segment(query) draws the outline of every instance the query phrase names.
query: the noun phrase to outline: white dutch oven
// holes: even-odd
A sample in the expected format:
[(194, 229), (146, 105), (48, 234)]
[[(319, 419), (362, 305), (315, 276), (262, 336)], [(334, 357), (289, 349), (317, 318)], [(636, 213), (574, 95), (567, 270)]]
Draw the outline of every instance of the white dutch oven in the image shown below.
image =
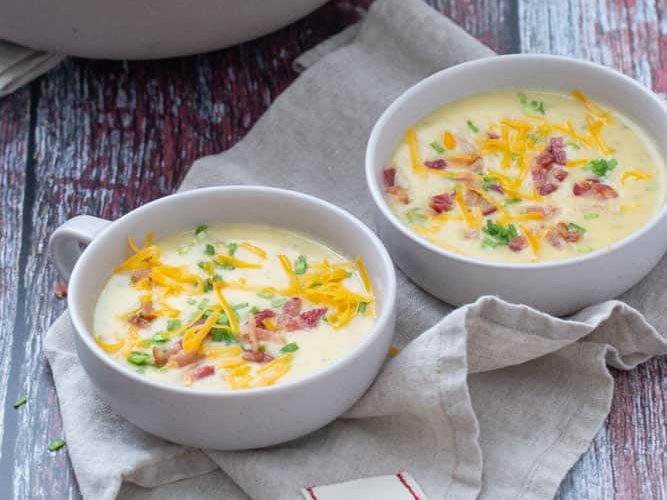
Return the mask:
[[(350, 407), (367, 389), (378, 372), (390, 346), (394, 328), (396, 284), (393, 265), (387, 252), (377, 237), (361, 222), (340, 208), (310, 196), (280, 189), (250, 186), (231, 186), (200, 189), (169, 196), (140, 207), (114, 222), (87, 216), (75, 217), (56, 230), (48, 243), (54, 262), (63, 276), (69, 277), (68, 298), (69, 313), (76, 332), (75, 341), (77, 352), (83, 367), (101, 395), (117, 412), (142, 429), (170, 441), (208, 449), (243, 449), (268, 446), (296, 438), (326, 425)], [(139, 241), (150, 230), (158, 238), (204, 224), (257, 223), (301, 232), (350, 257), (361, 256), (365, 263), (378, 301), (378, 315), (374, 328), (356, 349), (338, 361), (308, 377), (281, 385), (248, 390), (216, 391), (167, 385), (147, 378), (124, 367), (109, 357), (94, 341), (91, 329), (96, 298), (116, 265), (130, 255), (126, 243), (128, 235)], [(80, 245), (88, 245), (81, 254)]]
[(570, 314), (583, 307), (618, 296), (638, 282), (655, 266), (667, 249), (667, 208), (663, 208), (640, 230), (609, 248), (569, 260), (530, 264), (507, 264), (473, 259), (447, 251), (428, 242), (400, 222), (384, 201), (383, 169), (389, 164), (394, 145), (401, 140), (406, 130), (418, 120), (444, 104), (475, 94), (500, 89), (550, 89), (568, 93), (577, 87), (593, 99), (618, 110), (642, 126), (655, 142), (663, 157), (667, 157), (667, 111), (659, 97), (632, 79), (600, 65), (564, 57), (540, 55), (510, 55), (493, 57), (465, 63), (437, 73), (415, 85), (394, 101), (381, 116), (372, 130), (366, 153), (366, 174), (368, 186), (376, 208), (376, 222), (378, 233), (398, 266), (421, 287), (444, 301), (456, 305), (472, 302), (482, 295), (493, 294), (513, 302), (525, 304), (556, 315)]
[(84, 57), (112, 59), (138, 59), (171, 57), (203, 52), (221, 48), (254, 38), (284, 26), (307, 14), (323, 4), (327, 0), (197, 0), (193, 2), (178, 0), (115, 0), (111, 1), (89, 0), (11, 0), (3, 3), (0, 19), (0, 38), (34, 48)]

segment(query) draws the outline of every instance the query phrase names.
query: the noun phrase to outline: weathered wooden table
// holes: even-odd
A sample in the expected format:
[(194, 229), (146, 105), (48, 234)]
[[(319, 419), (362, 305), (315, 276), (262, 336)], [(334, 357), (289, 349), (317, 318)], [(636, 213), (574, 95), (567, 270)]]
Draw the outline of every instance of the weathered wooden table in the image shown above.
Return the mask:
[[(24, 89), (0, 101), (0, 402), (0, 498), (76, 498), (80, 496), (66, 452), (47, 453), (47, 442), (62, 435), (57, 398), (41, 346), (43, 333), (66, 306), (52, 296), (56, 273), (44, 253), (50, 232), (69, 217), (85, 213), (113, 219), (144, 203), (174, 191), (195, 158), (227, 149), (241, 139), (268, 106), (297, 76), (290, 63), (300, 53), (358, 19), (372, 0), (336, 0), (296, 23), (272, 35), (236, 47), (199, 56), (152, 62), (105, 62), (71, 59)], [(667, 92), (667, 0), (429, 0), (431, 4), (498, 52), (546, 52), (576, 56), (612, 66), (663, 93)], [(610, 416), (592, 446), (562, 482), (559, 499), (661, 499), (667, 495), (666, 475), (667, 359), (655, 359), (628, 373), (614, 372), (616, 388)], [(12, 409), (13, 402), (25, 394), (29, 403), (19, 410)]]

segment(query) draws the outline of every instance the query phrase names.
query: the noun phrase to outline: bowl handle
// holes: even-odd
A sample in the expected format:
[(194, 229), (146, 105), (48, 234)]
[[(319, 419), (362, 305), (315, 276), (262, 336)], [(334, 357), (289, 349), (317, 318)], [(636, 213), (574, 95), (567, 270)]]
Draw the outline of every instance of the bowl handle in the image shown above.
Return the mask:
[(56, 229), (52, 234), (49, 240), (48, 248), (51, 259), (63, 279), (68, 280), (75, 265), (82, 252), (82, 248), (89, 244), (100, 232), (108, 226), (111, 222), (107, 220), (87, 215), (79, 215), (67, 221)]

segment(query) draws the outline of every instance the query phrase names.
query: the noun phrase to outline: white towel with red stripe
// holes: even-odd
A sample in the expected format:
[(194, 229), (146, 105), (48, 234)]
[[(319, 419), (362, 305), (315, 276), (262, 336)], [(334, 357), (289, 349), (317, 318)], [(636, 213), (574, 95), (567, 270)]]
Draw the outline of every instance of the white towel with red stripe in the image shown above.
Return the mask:
[(0, 40), (0, 97), (7, 95), (51, 69), (61, 62), (65, 58), (62, 55), (35, 50), (8, 42)]
[[(466, 500), (544, 500), (552, 498), (564, 476), (590, 444), (608, 414), (614, 385), (606, 364), (625, 370), (667, 351), (667, 261), (663, 260), (648, 278), (618, 300), (591, 307), (565, 320), (489, 297), (455, 310), (421, 291), (399, 272), (398, 310), (395, 342), (402, 351), (387, 363), (370, 389), (350, 411), (323, 429), (289, 443), (262, 450), (235, 452), (198, 451), (166, 443), (133, 427), (117, 416), (96, 396), (74, 353), (72, 329), (66, 314), (55, 323), (45, 338), (45, 349), (55, 378), (70, 457), (84, 497), (99, 500), (122, 498), (299, 500), (304, 490), (320, 499), (383, 500), (413, 492), (420, 498)], [(489, 56), (493, 53), (419, 0), (376, 0), (355, 39), (336, 51), (327, 45), (323, 59), (304, 58), (302, 65), (313, 65), (280, 97), (240, 143), (225, 153), (196, 161), (183, 185), (183, 189), (220, 184), (265, 184), (303, 191), (336, 203), (372, 225), (372, 203), (366, 191), (363, 168), (365, 144), (372, 126), (383, 109), (411, 84), (440, 69), (470, 59)]]

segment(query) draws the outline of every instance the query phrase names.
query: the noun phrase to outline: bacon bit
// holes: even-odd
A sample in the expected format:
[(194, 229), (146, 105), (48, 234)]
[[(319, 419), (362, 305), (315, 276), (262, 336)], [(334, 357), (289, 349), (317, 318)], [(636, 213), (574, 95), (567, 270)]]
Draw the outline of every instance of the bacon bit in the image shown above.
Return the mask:
[(289, 332), (299, 330), (304, 328), (304, 324), (302, 318), (299, 316), (294, 317), (286, 315), (280, 315), (278, 318), (278, 325), (283, 329)]
[(483, 215), (488, 215), (498, 210), (494, 205), (475, 192), (470, 190), (466, 190), (465, 197), (465, 202), (468, 207), (480, 207)]
[(272, 318), (276, 316), (276, 312), (270, 309), (266, 309), (259, 312), (254, 315), (255, 321), (257, 326), (264, 328), (265, 327), (264, 322), (265, 318), (266, 319)]
[(57, 281), (54, 287), (54, 293), (55, 297), (59, 300), (66, 298), (68, 293), (67, 284), (62, 281)]
[(273, 331), (258, 327), (256, 330), (258, 339), (263, 340), (270, 340), (278, 338), (285, 338), (281, 333), (277, 331)]
[(151, 273), (151, 268), (146, 268), (148, 269), (142, 269), (136, 270), (131, 272), (130, 276), (130, 280), (132, 284), (135, 284), (148, 277)]
[(317, 308), (319, 309), (314, 309), (301, 313), (299, 317), (302, 319), (306, 328), (311, 328), (316, 327), (319, 321), (327, 312), (327, 308)]
[(566, 170), (562, 169), (559, 169), (554, 171), (554, 176), (559, 182), (563, 182), (568, 176), (569, 174)]
[(152, 346), (152, 350), (154, 361), (155, 367), (159, 368), (165, 365), (168, 361), (168, 356), (160, 349), (156, 346)]
[(268, 354), (256, 350), (252, 351), (246, 351), (242, 354), (242, 358), (247, 361), (262, 363), (266, 363), (271, 361), (275, 358)]
[(561, 238), (568, 242), (578, 242), (581, 238), (581, 234), (576, 230), (568, 228), (568, 225), (562, 222), (560, 222), (556, 225), (556, 229)]
[(447, 163), (442, 159), (436, 159), (438, 160), (430, 161), (424, 161), (424, 166), (431, 169), (438, 170), (442, 170), (446, 169), (447, 165)]
[(396, 169), (392, 167), (393, 168), (388, 168), (383, 171), (385, 185), (388, 187), (392, 187), (395, 185)]
[(199, 366), (192, 371), (191, 376), (193, 381), (197, 381), (210, 376), (215, 373), (215, 367), (212, 365), (203, 365)]
[(151, 321), (158, 317), (154, 313), (153, 305), (152, 301), (147, 301), (145, 302), (141, 302), (141, 317), (146, 320)]
[(250, 316), (246, 322), (241, 328), (240, 333), (240, 339), (247, 341), (250, 345), (250, 350), (256, 351), (259, 346), (257, 335), (257, 323), (254, 316)]
[(561, 249), (564, 245), (563, 240), (560, 235), (557, 229), (551, 227), (545, 236), (547, 240), (551, 245), (553, 247), (557, 249)]
[(134, 315), (128, 319), (128, 322), (132, 325), (138, 328), (144, 329), (150, 327), (150, 321), (149, 321), (142, 317), (138, 315)]
[(539, 187), (539, 194), (544, 196), (550, 194), (558, 189), (556, 185), (549, 183), (545, 184), (544, 184)]
[(522, 235), (518, 235), (511, 240), (508, 244), (509, 249), (514, 252), (518, 252), (522, 250), (526, 247), (528, 243), (526, 237)]
[(480, 234), (479, 230), (475, 229), (469, 229), (464, 231), (464, 238), (467, 239), (474, 239), (478, 238)]
[(560, 208), (552, 205), (547, 205), (543, 206), (529, 206), (524, 209), (528, 213), (532, 212), (535, 213), (541, 213), (544, 215), (544, 219), (549, 219), (551, 218), (560, 212)]
[(409, 204), (409, 196), (407, 190), (403, 188), (395, 186), (390, 186), (385, 189), (387, 193), (395, 196), (400, 203), (405, 204)]
[(603, 200), (619, 197), (617, 191), (609, 185), (602, 183), (596, 180), (589, 179), (587, 180), (578, 182), (573, 185), (573, 194), (576, 196), (585, 196), (592, 195), (597, 197), (598, 199)]
[(499, 184), (495, 183), (492, 183), (488, 185), (488, 189), (491, 191), (494, 191), (502, 195), (506, 194), (505, 193), (503, 189)]
[(174, 344), (167, 352), (168, 361), (173, 361), (180, 367), (182, 367), (197, 361), (203, 357), (197, 351), (187, 352), (183, 349), (182, 340), (179, 340), (178, 343)]
[(442, 213), (444, 211), (449, 211), (453, 207), (455, 193), (442, 193), (435, 195), (431, 196), (429, 203), (431, 209), (438, 214)]
[(292, 317), (298, 316), (300, 314), (302, 306), (302, 299), (298, 297), (292, 297), (288, 302), (283, 305), (282, 312), (286, 315)]
[(549, 150), (553, 158), (553, 162), (557, 164), (565, 166), (567, 162), (567, 156), (565, 148), (564, 137), (553, 137), (550, 139)]
[(493, 140), (495, 140), (500, 139), (500, 135), (495, 132), (491, 131), (490, 130), (487, 134), (488, 139)]

